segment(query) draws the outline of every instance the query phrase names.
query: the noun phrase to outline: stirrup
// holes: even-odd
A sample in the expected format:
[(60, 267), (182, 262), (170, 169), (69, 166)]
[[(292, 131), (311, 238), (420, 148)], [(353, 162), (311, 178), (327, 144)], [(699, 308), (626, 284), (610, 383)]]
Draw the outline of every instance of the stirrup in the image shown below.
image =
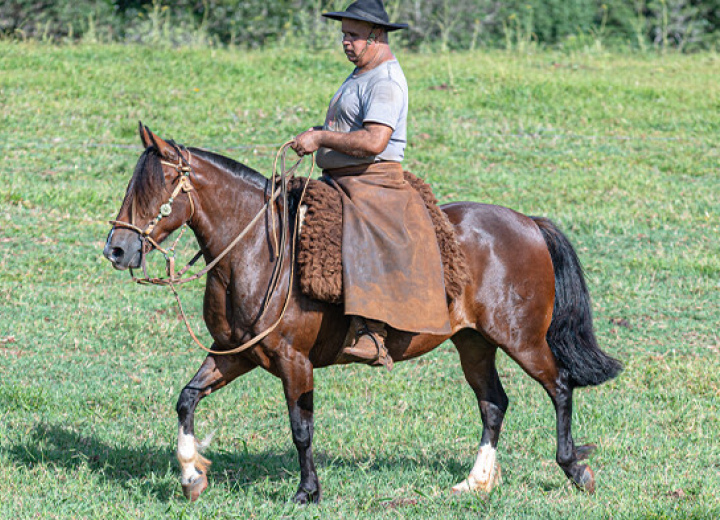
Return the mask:
[[(366, 321), (362, 320), (360, 324), (355, 321), (348, 332), (345, 345), (336, 358), (336, 362), (342, 362), (346, 363), (357, 362), (364, 363), (373, 366), (385, 366), (389, 371), (392, 370), (394, 363), (384, 343), (384, 323), (379, 331), (375, 331), (371, 330)], [(363, 343), (369, 343), (366, 338), (372, 341), (373, 346), (372, 353), (370, 347), (366, 345), (357, 346)]]
[(357, 334), (357, 342), (359, 342), (363, 336), (369, 337), (375, 345), (376, 349), (376, 356), (370, 364), (372, 366), (385, 366), (389, 372), (392, 370), (394, 363), (388, 352), (387, 348), (385, 345), (383, 336), (379, 333), (370, 330), (366, 323), (364, 327), (359, 330)]

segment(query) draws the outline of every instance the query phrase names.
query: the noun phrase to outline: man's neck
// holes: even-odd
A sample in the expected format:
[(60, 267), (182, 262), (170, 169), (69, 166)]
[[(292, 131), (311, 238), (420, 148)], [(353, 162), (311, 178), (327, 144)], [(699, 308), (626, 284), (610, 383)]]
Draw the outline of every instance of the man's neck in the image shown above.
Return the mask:
[(362, 74), (371, 70), (375, 68), (385, 62), (395, 59), (395, 58), (388, 45), (384, 45), (378, 49), (377, 53), (370, 57), (369, 61), (361, 67), (356, 67), (355, 74)]

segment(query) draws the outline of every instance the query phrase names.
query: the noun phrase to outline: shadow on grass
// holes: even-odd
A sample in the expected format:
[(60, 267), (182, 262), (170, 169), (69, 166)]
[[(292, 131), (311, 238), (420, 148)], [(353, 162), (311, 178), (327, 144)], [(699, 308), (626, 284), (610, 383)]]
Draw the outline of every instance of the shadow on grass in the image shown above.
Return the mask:
[(100, 440), (93, 436), (82, 435), (64, 426), (54, 424), (40, 423), (24, 435), (22, 439), (11, 444), (6, 451), (7, 455), (18, 464), (31, 468), (42, 466), (71, 470), (78, 469), (83, 466), (109, 480), (116, 481), (128, 489), (141, 490), (161, 500), (167, 500), (175, 494), (175, 485), (162, 477), (143, 479), (139, 486), (135, 482), (131, 487), (130, 482), (137, 481), (148, 475), (157, 475), (158, 469), (167, 467), (167, 462), (173, 455), (170, 449), (160, 448), (138, 448), (115, 446)]
[[(17, 464), (30, 468), (43, 466), (72, 470), (85, 466), (91, 471), (128, 489), (139, 490), (162, 501), (181, 497), (178, 468), (175, 457), (174, 446), (162, 447), (145, 446), (127, 447), (103, 441), (92, 435), (83, 435), (63, 425), (40, 423), (14, 443), (9, 439), (6, 455)], [(233, 489), (246, 488), (264, 481), (291, 481), (293, 486), (299, 484), (299, 468), (296, 451), (292, 448), (281, 452), (250, 453), (245, 451), (214, 450), (210, 448), (203, 453), (212, 461), (210, 479), (214, 486), (223, 486), (231, 493)], [(449, 472), (461, 480), (468, 468), (457, 461), (437, 458), (395, 456), (385, 457), (362, 457), (341, 458), (322, 452), (315, 455), (317, 467), (336, 468), (339, 473), (351, 472), (362, 466), (364, 472), (371, 471), (383, 472), (424, 467), (443, 472)], [(280, 490), (267, 496), (270, 500), (286, 501), (290, 498)], [(172, 467), (175, 472), (172, 479), (165, 478), (164, 468)]]

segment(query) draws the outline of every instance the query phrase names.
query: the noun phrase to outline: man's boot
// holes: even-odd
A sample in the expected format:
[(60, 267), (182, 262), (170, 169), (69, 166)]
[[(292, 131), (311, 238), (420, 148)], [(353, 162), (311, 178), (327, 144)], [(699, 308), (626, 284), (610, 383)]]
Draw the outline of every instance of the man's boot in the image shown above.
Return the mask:
[(352, 344), (343, 348), (337, 359), (338, 362), (358, 362), (368, 364), (374, 366), (384, 366), (390, 371), (393, 366), (393, 361), (388, 352), (384, 342), (387, 335), (384, 323), (379, 321), (354, 317), (350, 330), (352, 336)]

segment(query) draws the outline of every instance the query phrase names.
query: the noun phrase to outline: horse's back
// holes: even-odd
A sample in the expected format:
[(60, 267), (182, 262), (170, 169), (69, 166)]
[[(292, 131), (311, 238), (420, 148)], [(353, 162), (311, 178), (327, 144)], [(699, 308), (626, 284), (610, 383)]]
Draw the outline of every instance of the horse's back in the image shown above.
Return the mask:
[(490, 237), (495, 237), (507, 234), (514, 235), (522, 235), (545, 244), (537, 226), (531, 218), (507, 207), (489, 204), (470, 202), (455, 202), (442, 205), (441, 209), (447, 214), (460, 236), (467, 233), (473, 234), (485, 232)]
[(466, 315), (474, 317), (475, 325), (503, 345), (507, 338), (498, 337), (516, 331), (519, 324), (510, 322), (522, 317), (522, 329), (544, 337), (552, 314), (555, 286), (553, 266), (548, 249), (540, 229), (530, 217), (501, 206), (469, 202), (460, 202), (443, 205), (442, 209), (454, 226), (461, 247), (467, 258), (472, 280), (465, 293), (464, 304)]
[(547, 266), (552, 270), (552, 265), (545, 241), (542, 234), (532, 218), (511, 209), (501, 206), (469, 202), (458, 202), (440, 206), (454, 226), (459, 241), (470, 255), (469, 259), (484, 251), (495, 254), (499, 259), (511, 260), (524, 264), (531, 260), (535, 264), (543, 256), (547, 261)]

